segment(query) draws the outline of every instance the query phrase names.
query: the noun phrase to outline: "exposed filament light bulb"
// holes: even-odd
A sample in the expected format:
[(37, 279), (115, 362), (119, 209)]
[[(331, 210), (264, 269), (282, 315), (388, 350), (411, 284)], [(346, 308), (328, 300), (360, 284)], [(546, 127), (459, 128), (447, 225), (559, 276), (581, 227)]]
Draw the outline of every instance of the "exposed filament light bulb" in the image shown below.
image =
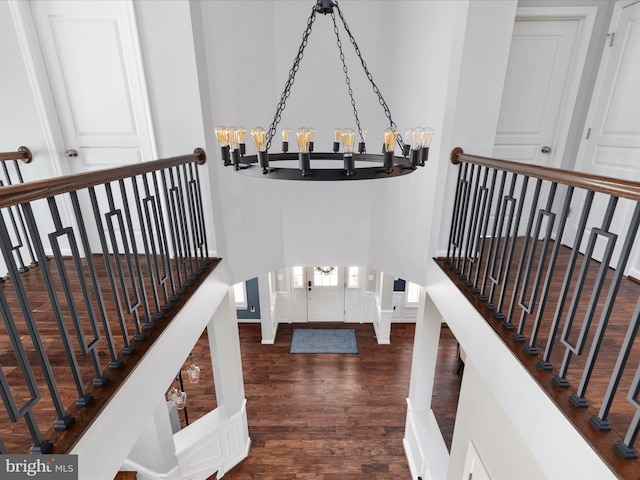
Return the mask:
[(395, 146), (397, 137), (397, 130), (389, 127), (384, 130), (384, 148), (385, 152), (392, 152), (395, 150)]
[(433, 134), (433, 129), (429, 127), (425, 127), (423, 131), (424, 132), (422, 142), (422, 147), (425, 148), (429, 148)]
[(237, 134), (240, 151), (240, 154), (243, 155), (246, 153), (246, 146), (245, 142), (246, 134), (246, 129), (243, 127), (238, 127), (237, 130)]
[(283, 153), (287, 153), (288, 151), (289, 138), (290, 134), (290, 129), (288, 128), (283, 128), (281, 133), (282, 137), (282, 149)]
[(309, 129), (303, 127), (296, 130), (296, 136), (298, 147), (298, 151), (301, 153), (309, 153)]
[(229, 144), (229, 146), (232, 151), (237, 149), (239, 148), (238, 137), (238, 129), (234, 126), (230, 126), (226, 128)]
[(418, 150), (422, 148), (422, 144), (424, 136), (424, 130), (421, 128), (415, 128), (412, 130), (411, 145), (412, 150)]
[(227, 133), (226, 134), (227, 127), (223, 126), (217, 126), (214, 130), (220, 147), (224, 147), (228, 146), (229, 143)]
[(342, 129), (341, 136), (343, 148), (344, 155), (350, 154), (352, 155), (354, 150), (355, 136), (355, 131), (350, 128)]
[(269, 174), (269, 162), (267, 153), (266, 140), (266, 132), (264, 128), (260, 126), (256, 126), (251, 131), (251, 135), (253, 139), (256, 146), (259, 166), (263, 169), (263, 174)]
[(342, 131), (340, 128), (334, 128), (333, 152), (335, 153), (339, 152), (341, 139)]
[(255, 144), (256, 148), (258, 152), (266, 152), (266, 132), (264, 128), (260, 126), (256, 126), (251, 131), (251, 135)]

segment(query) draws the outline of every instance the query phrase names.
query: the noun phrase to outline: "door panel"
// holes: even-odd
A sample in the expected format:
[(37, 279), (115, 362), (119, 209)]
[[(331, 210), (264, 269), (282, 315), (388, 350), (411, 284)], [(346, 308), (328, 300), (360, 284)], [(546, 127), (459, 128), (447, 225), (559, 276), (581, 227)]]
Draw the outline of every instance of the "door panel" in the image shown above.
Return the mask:
[(577, 95), (577, 89), (584, 65), (592, 23), (587, 11), (540, 7), (536, 8), (519, 8), (514, 29), (494, 149), (494, 157), (541, 165), (560, 167), (569, 127), (569, 120)]
[[(34, 0), (29, 3), (37, 37), (34, 45), (43, 61), (48, 84), (41, 87), (51, 92), (55, 111), (49, 118), (52, 123), (57, 121), (64, 145), (58, 145), (62, 172), (73, 174), (153, 160), (156, 155), (132, 2), (122, 0), (111, 1), (99, 0), (88, 2), (51, 0), (47, 1)], [(97, 192), (102, 212), (115, 212), (123, 206), (116, 188), (114, 208), (109, 207), (104, 192)], [(100, 249), (97, 227), (88, 223), (88, 234), (93, 251)], [(115, 236), (119, 252), (125, 248), (128, 234), (115, 224)], [(139, 245), (143, 244), (139, 226), (133, 225), (133, 232)], [(89, 219), (94, 215), (83, 201), (84, 216)], [(62, 152), (72, 152), (67, 157)]]
[[(344, 321), (344, 269), (341, 267), (306, 267), (306, 273), (308, 304), (308, 321)], [(332, 269), (329, 273), (318, 272), (315, 268)]]
[[(587, 128), (579, 149), (576, 170), (601, 175), (640, 182), (640, 98), (637, 94), (637, 89), (640, 84), (640, 71), (637, 66), (640, 55), (640, 2), (618, 10), (614, 14), (610, 31), (615, 34), (612, 42), (610, 35), (605, 48), (587, 120)], [(580, 250), (584, 251), (593, 229), (600, 227), (608, 204), (608, 196), (596, 194)], [(620, 199), (608, 232), (615, 234), (625, 234), (634, 207), (631, 201)], [(572, 245), (577, 235), (581, 209), (586, 195), (580, 191), (573, 203), (573, 212), (563, 242)], [(599, 241), (592, 256), (599, 260), (603, 258), (607, 242)], [(640, 259), (636, 250), (635, 260), (626, 270), (635, 276), (640, 272)], [(613, 267), (617, 264), (623, 242), (617, 241), (611, 261)]]

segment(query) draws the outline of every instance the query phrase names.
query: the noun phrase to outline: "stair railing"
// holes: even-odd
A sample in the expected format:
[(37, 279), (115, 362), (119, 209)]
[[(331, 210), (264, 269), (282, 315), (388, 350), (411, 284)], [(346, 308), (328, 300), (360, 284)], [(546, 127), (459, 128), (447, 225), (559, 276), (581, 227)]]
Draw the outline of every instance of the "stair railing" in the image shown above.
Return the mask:
[[(206, 155), (200, 148), (192, 154), (76, 175), (0, 187), (0, 250), (9, 272), (0, 290), (0, 315), (5, 332), (0, 326), (0, 336), (8, 340), (13, 352), (4, 352), (0, 361), (0, 394), (10, 422), (24, 421), (33, 444), (31, 453), (56, 452), (50, 437), (50, 431), (63, 432), (75, 423), (76, 413), (95, 403), (95, 393), (109, 385), (114, 389), (111, 372), (117, 372), (167, 313), (182, 300), (185, 292), (213, 262), (209, 259), (198, 165), (205, 163)], [(37, 268), (24, 272), (21, 261), (17, 260), (10, 226), (15, 212), (24, 219), (24, 230), (31, 241)], [(74, 387), (63, 391), (59, 386), (62, 376), (72, 379)], [(7, 450), (2, 438), (7, 430), (0, 432), (0, 453), (21, 453)], [(54, 334), (60, 340), (53, 343), (43, 340), (45, 330), (49, 339)]]
[(640, 183), (466, 154), (457, 147), (451, 154), (451, 160), (459, 169), (446, 259), (437, 260), (481, 311), (485, 312), (521, 359), (531, 358), (535, 377), (547, 387), (568, 392), (568, 405), (560, 405), (574, 419), (577, 410), (590, 416), (591, 438), (609, 430), (619, 438), (610, 448), (626, 459), (638, 458), (635, 443), (640, 426), (640, 349), (635, 341), (640, 323), (640, 286), (625, 279), (640, 222)]

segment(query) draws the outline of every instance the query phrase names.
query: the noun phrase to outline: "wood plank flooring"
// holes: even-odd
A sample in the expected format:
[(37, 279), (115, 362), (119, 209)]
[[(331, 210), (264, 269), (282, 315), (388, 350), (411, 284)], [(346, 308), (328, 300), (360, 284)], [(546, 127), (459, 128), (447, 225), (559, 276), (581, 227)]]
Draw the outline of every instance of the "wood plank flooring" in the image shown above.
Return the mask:
[[(224, 475), (231, 480), (252, 479), (409, 479), (410, 475), (402, 443), (406, 418), (406, 410), (415, 325), (411, 324), (393, 324), (391, 331), (391, 345), (377, 345), (372, 324), (323, 323), (319, 324), (280, 324), (275, 345), (262, 345), (259, 324), (241, 324), (239, 328), (241, 344), (249, 429), (252, 444), (249, 457)], [(452, 436), (460, 379), (456, 374), (457, 366), (456, 343), (449, 330), (444, 328), (434, 401), (437, 417), (446, 431), (449, 443)], [(354, 355), (319, 354), (288, 354), (293, 328), (355, 328), (360, 352)]]

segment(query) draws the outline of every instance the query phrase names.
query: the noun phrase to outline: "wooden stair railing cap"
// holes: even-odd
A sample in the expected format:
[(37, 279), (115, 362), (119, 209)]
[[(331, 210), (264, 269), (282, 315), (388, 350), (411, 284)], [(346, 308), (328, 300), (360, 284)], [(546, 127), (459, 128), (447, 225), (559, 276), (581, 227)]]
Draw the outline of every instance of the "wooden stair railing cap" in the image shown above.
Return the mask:
[(473, 164), (549, 181), (574, 187), (590, 190), (636, 201), (640, 201), (640, 183), (627, 180), (590, 174), (582, 172), (548, 167), (487, 157), (465, 154), (462, 148), (456, 147), (451, 151), (450, 160), (455, 166), (463, 161)]
[(201, 148), (196, 148), (192, 154), (173, 157), (107, 169), (87, 172), (74, 175), (70, 175), (12, 185), (0, 188), (0, 208), (4, 208), (87, 188), (130, 177), (185, 164), (196, 161), (200, 166), (206, 162), (206, 152)]
[(15, 160), (19, 159), (26, 163), (30, 163), (32, 160), (32, 154), (28, 147), (24, 146), (20, 146), (16, 152), (0, 152), (0, 161)]

